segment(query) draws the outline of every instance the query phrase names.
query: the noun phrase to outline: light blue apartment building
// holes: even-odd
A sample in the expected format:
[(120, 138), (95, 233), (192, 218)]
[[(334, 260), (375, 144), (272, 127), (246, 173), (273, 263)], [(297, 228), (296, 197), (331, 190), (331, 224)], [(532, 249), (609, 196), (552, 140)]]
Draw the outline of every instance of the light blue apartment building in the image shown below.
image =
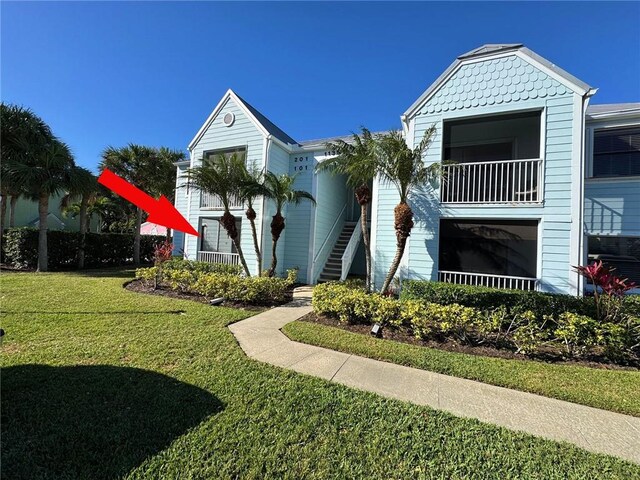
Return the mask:
[[(415, 214), (415, 225), (398, 273), (399, 279), (421, 279), (577, 294), (586, 288), (572, 267), (599, 259), (615, 267), (618, 272), (640, 283), (640, 104), (589, 105), (596, 90), (520, 44), (485, 45), (460, 56), (400, 117), (407, 144), (415, 146), (432, 124), (437, 132), (423, 160), (442, 165), (442, 177), (412, 195), (410, 202)], [(176, 207), (201, 234), (199, 238), (175, 233), (175, 253), (195, 260), (238, 263), (234, 247), (217, 221), (222, 213), (219, 199), (186, 186), (186, 170), (219, 153), (241, 152), (249, 163), (276, 173), (297, 174), (297, 188), (311, 192), (318, 202), (287, 207), (285, 229), (278, 246), (279, 270), (299, 268), (299, 279), (309, 283), (364, 274), (364, 256), (358, 223), (360, 212), (352, 191), (341, 177), (315, 172), (316, 165), (332, 155), (325, 145), (336, 138), (296, 142), (232, 90), (227, 91), (189, 145), (190, 160), (177, 164)], [(392, 211), (399, 198), (394, 187), (376, 179), (370, 216), (374, 283), (380, 287), (396, 250)], [(258, 216), (258, 233), (267, 266), (270, 262), (270, 222), (275, 206), (264, 198), (255, 206)], [(236, 201), (232, 213), (237, 216), (244, 253), (251, 270), (258, 273), (251, 234), (241, 203)]]

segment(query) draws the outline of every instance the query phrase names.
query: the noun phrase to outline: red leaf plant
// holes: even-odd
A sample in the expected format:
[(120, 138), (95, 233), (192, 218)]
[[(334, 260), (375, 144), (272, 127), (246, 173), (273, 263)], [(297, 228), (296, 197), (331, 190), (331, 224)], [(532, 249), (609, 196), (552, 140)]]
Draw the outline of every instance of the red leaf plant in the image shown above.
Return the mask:
[(636, 287), (636, 284), (626, 278), (622, 278), (613, 274), (613, 270), (607, 266), (600, 260), (586, 266), (575, 266), (574, 269), (594, 285), (594, 296), (598, 318), (604, 320), (614, 315), (619, 311), (620, 303), (619, 301), (626, 292)]
[(164, 241), (164, 242), (155, 246), (154, 251), (154, 265), (158, 266), (160, 264), (171, 259), (172, 255), (173, 248), (173, 244), (168, 241)]

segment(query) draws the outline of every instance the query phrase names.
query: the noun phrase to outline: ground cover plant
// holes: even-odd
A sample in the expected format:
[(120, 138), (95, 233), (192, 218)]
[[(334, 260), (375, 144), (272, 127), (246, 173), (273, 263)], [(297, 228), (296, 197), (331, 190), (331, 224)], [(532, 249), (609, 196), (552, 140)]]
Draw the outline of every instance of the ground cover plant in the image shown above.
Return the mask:
[(558, 358), (582, 358), (639, 366), (640, 318), (635, 315), (635, 307), (627, 308), (622, 299), (616, 315), (598, 319), (588, 315), (594, 305), (593, 299), (552, 295), (535, 292), (505, 291), (432, 282), (433, 284), (407, 282), (410, 293), (403, 293), (400, 300), (378, 294), (369, 294), (360, 284), (352, 282), (340, 283), (335, 282), (315, 286), (313, 304), (315, 313), (336, 318), (343, 323), (381, 324), (387, 328), (403, 328), (421, 340), (453, 341), (465, 345), (489, 346), (500, 349), (507, 349), (523, 355)]
[(629, 479), (640, 477), (640, 466), (561, 444), (355, 390), (247, 359), (226, 326), (249, 315), (245, 311), (130, 292), (121, 287), (124, 281), (132, 278), (132, 272), (107, 271), (103, 272), (42, 274), (8, 273), (0, 276), (5, 340), (2, 346), (2, 478), (22, 479), (191, 478), (297, 479), (302, 478), (392, 478), (396, 479), (459, 478)]

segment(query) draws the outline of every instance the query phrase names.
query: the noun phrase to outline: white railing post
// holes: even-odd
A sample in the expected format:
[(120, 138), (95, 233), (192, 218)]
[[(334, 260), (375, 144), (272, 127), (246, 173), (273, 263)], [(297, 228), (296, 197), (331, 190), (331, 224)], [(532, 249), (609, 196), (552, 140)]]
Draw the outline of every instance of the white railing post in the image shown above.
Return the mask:
[(538, 279), (530, 277), (521, 277), (504, 275), (473, 273), (446, 271), (438, 271), (438, 280), (442, 282), (467, 285), (476, 285), (502, 289), (537, 290), (538, 284)]
[(341, 275), (340, 280), (343, 281), (347, 278), (350, 268), (357, 251), (360, 241), (362, 237), (362, 229), (358, 221), (355, 226), (354, 230), (346, 247), (343, 254), (342, 258), (342, 262)]
[(478, 203), (513, 203), (517, 204), (526, 203), (533, 203), (542, 201), (541, 193), (542, 187), (542, 159), (524, 159), (500, 161), (446, 164), (442, 166), (443, 178), (440, 198), (443, 203), (473, 204)]

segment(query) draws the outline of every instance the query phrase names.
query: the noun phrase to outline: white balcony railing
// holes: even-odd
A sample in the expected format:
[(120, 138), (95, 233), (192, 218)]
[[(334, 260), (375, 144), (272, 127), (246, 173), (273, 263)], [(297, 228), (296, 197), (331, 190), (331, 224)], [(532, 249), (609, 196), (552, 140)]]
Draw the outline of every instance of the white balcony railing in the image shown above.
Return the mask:
[(535, 278), (488, 274), (447, 271), (438, 271), (438, 281), (457, 284), (481, 286), (504, 289), (531, 290), (537, 290), (538, 280)]
[(542, 201), (541, 189), (543, 172), (541, 159), (527, 159), (487, 162), (459, 163), (442, 164), (442, 172), (441, 199), (442, 203), (468, 204), (485, 203), (534, 203)]
[(235, 253), (229, 253), (206, 251), (197, 251), (197, 260), (200, 261), (210, 263), (219, 263), (233, 265), (240, 265), (239, 255)]
[[(200, 203), (200, 209), (222, 210), (224, 208), (221, 200), (219, 196), (205, 192), (201, 192)], [(241, 200), (234, 196), (230, 200), (230, 209), (239, 209), (243, 208), (243, 204)]]

